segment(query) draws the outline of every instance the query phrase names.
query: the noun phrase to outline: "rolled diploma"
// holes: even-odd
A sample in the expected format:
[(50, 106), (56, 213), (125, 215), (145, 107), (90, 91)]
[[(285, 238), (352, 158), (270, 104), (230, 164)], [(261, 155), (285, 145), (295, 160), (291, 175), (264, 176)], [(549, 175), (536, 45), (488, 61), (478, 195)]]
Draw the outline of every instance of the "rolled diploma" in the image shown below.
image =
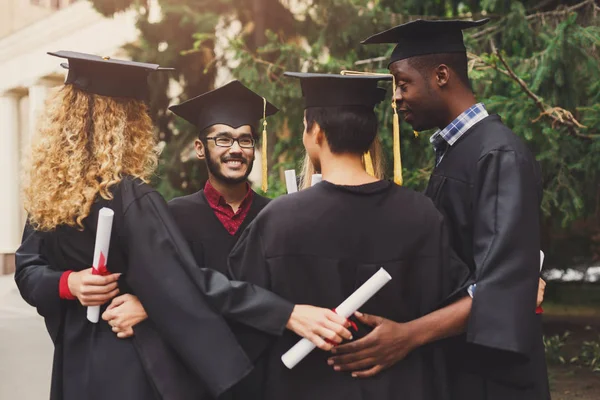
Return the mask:
[(286, 184), (287, 192), (288, 194), (297, 192), (298, 191), (295, 170), (286, 170), (284, 171)]
[(311, 186), (313, 186), (318, 183), (322, 181), (322, 174), (314, 174), (312, 175)]
[[(93, 267), (95, 271), (99, 271), (101, 262), (106, 266), (106, 260), (108, 259), (110, 239), (111, 235), (114, 212), (112, 209), (104, 207), (99, 212), (93, 260)], [(87, 310), (87, 319), (93, 323), (97, 323), (99, 319), (100, 307), (98, 306), (90, 306)]]
[[(348, 318), (370, 299), (374, 295), (387, 283), (393, 278), (382, 268), (377, 272), (351, 295), (335, 309), (336, 313), (344, 318)], [(292, 369), (316, 347), (310, 340), (303, 338), (280, 358), (287, 368)]]

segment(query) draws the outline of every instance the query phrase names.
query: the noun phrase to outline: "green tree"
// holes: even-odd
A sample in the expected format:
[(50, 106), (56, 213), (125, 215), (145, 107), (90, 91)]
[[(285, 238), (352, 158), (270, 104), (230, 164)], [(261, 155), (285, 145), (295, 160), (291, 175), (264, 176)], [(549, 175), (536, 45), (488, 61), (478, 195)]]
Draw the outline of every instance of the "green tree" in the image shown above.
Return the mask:
[[(298, 83), (281, 75), (286, 70), (328, 72), (352, 69), (386, 72), (385, 56), (389, 55), (392, 45), (360, 46), (360, 41), (375, 32), (417, 18), (492, 18), (491, 24), (465, 35), (470, 55), (470, 74), (476, 94), (492, 112), (499, 113), (508, 126), (526, 141), (541, 163), (544, 175), (544, 196), (543, 200), (545, 247), (551, 250), (550, 259), (593, 254), (594, 238), (600, 239), (600, 127), (599, 8), (593, 0), (528, 0), (519, 2), (506, 0), (305, 0), (158, 0), (164, 16), (160, 22), (148, 23), (147, 5), (133, 0), (91, 0), (105, 16), (132, 6), (138, 10), (141, 39), (130, 50), (133, 57), (143, 61), (153, 61), (175, 67), (178, 71), (173, 77), (183, 88), (181, 100), (213, 88), (217, 67), (229, 66), (233, 75), (280, 107), (282, 111), (269, 123), (271, 197), (283, 193), (282, 169), (297, 167), (302, 157), (302, 110)], [(166, 145), (162, 160), (160, 191), (167, 196), (197, 190), (206, 176), (201, 163), (182, 163), (179, 156), (194, 137), (193, 130), (166, 113), (168, 81), (155, 84), (152, 111)], [(424, 187), (433, 164), (428, 131), (415, 137), (409, 126), (402, 124), (402, 150), (405, 184), (418, 190)], [(226, 27), (238, 23), (243, 28), (230, 42), (231, 55), (217, 57), (214, 51), (216, 26)], [(389, 103), (379, 106), (381, 137), (387, 154), (391, 154), (391, 110)]]

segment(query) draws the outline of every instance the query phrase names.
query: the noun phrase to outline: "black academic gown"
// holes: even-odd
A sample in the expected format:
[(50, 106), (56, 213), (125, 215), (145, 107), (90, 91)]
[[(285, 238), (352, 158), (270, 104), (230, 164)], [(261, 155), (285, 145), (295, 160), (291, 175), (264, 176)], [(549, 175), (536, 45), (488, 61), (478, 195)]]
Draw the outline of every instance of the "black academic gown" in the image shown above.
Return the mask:
[(227, 274), (227, 260), (230, 252), (245, 229), (268, 203), (271, 200), (253, 192), (251, 206), (242, 224), (235, 234), (231, 235), (225, 228), (212, 209), (205, 196), (204, 191), (200, 190), (196, 193), (171, 200), (168, 205), (174, 219), (191, 249), (198, 267), (215, 269), (222, 273)]
[(475, 125), (447, 150), (442, 160), (432, 173), (426, 192), (444, 216), (451, 231), (450, 237), (454, 252), (468, 265), (477, 283), (466, 334), (449, 342), (450, 366), (453, 382), (453, 400), (528, 400), (549, 399), (549, 394), (540, 316), (535, 314), (539, 270), (541, 178), (538, 164), (523, 142), (502, 123), (498, 115), (490, 115)]
[[(175, 221), (189, 245), (198, 266), (213, 269), (228, 275), (227, 260), (232, 249), (246, 228), (269, 202), (271, 200), (254, 192), (249, 210), (244, 220), (235, 234), (231, 235), (225, 228), (214, 212), (207, 200), (203, 189), (193, 194), (173, 199), (168, 204)], [(257, 347), (262, 350), (273, 338), (253, 328), (231, 321), (230, 326), (246, 352), (253, 362), (257, 357)], [(230, 391), (222, 396), (221, 400), (258, 399), (261, 388), (262, 365), (258, 365), (252, 373)], [(206, 400), (214, 398), (207, 393), (196, 400)]]
[[(55, 346), (51, 395), (51, 400), (162, 399), (194, 399), (205, 389), (215, 396), (224, 392), (249, 373), (251, 369), (250, 361), (235, 339), (223, 316), (276, 335), (284, 330), (293, 305), (259, 288), (240, 282), (232, 282), (216, 271), (198, 268), (185, 241), (171, 217), (166, 204), (158, 193), (138, 180), (126, 178), (113, 188), (114, 200), (97, 200), (84, 223), (84, 230), (61, 226), (51, 232), (38, 232), (27, 226), (24, 233), (23, 242), (16, 254), (17, 269), (15, 279), (24, 299), (42, 315)], [(123, 272), (118, 284), (122, 291), (136, 294), (145, 306), (149, 319), (141, 323), (133, 339), (118, 339), (105, 321), (93, 325), (86, 320), (86, 309), (77, 300), (60, 300), (58, 292), (59, 280), (64, 270), (81, 270), (89, 267), (92, 260), (98, 212), (103, 207), (111, 207), (115, 212), (107, 267), (112, 272)], [(183, 373), (177, 382), (177, 372)]]
[[(233, 277), (257, 283), (296, 304), (309, 304), (334, 309), (382, 266), (394, 278), (363, 307), (362, 311), (398, 321), (410, 321), (434, 310), (453, 293), (460, 292), (469, 271), (464, 264), (450, 263), (451, 256), (442, 216), (425, 196), (386, 181), (355, 187), (337, 186), (324, 181), (306, 190), (279, 198), (271, 202), (246, 230), (231, 254), (229, 261)], [(294, 333), (285, 333), (262, 355), (266, 368), (263, 399), (281, 399), (300, 400), (317, 399), (364, 400), (368, 399), (445, 400), (448, 393), (443, 347), (435, 343), (415, 350), (403, 360), (371, 379), (354, 379), (347, 373), (336, 372), (326, 362), (330, 354), (317, 349), (290, 371), (284, 365), (279, 358), (300, 339)]]

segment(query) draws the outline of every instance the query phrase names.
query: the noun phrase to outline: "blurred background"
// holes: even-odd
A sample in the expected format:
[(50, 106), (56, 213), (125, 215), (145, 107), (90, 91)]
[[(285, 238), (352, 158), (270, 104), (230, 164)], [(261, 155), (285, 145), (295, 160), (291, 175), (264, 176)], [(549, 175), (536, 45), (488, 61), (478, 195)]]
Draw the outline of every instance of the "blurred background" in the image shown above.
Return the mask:
[[(298, 83), (282, 76), (284, 71), (338, 72), (343, 69), (386, 72), (387, 58), (393, 46), (360, 46), (360, 41), (378, 31), (418, 18), (491, 18), (491, 24), (465, 34), (470, 62), (470, 77), (478, 98), (525, 140), (541, 164), (544, 176), (543, 223), (544, 276), (548, 281), (544, 309), (546, 346), (553, 399), (599, 399), (600, 391), (600, 7), (597, 0), (576, 1), (534, 0), (237, 0), (0, 0), (0, 398), (47, 399), (51, 358), (50, 341), (36, 312), (21, 301), (12, 279), (14, 253), (19, 244), (25, 216), (20, 196), (20, 175), (37, 119), (51, 87), (62, 84), (65, 75), (58, 59), (46, 55), (46, 51), (70, 50), (153, 63), (176, 68), (172, 74), (152, 74), (150, 112), (156, 125), (162, 151), (161, 162), (154, 184), (167, 199), (199, 190), (207, 178), (205, 167), (193, 157), (194, 129), (168, 112), (166, 107), (238, 79), (282, 109), (269, 123), (269, 198), (285, 193), (284, 169), (299, 168), (302, 157), (302, 108)], [(406, 125), (400, 127), (405, 185), (423, 190), (434, 162), (427, 131), (416, 134)], [(388, 103), (379, 105), (381, 141), (391, 161), (391, 109)], [(256, 189), (260, 189), (260, 167), (249, 177)]]

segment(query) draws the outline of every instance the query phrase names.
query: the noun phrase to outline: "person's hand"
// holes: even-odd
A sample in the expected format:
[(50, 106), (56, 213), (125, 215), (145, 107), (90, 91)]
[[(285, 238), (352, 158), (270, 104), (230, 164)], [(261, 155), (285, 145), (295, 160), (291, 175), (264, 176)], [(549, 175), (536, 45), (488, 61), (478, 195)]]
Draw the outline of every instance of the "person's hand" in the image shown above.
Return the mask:
[(373, 376), (406, 357), (407, 354), (417, 347), (416, 336), (411, 329), (410, 323), (398, 323), (381, 317), (358, 313), (355, 316), (362, 322), (375, 328), (367, 336), (355, 341), (335, 347), (331, 353), (336, 354), (327, 361), (337, 371), (353, 371), (352, 377), (366, 378)]
[(83, 306), (100, 306), (116, 296), (119, 292), (117, 281), (121, 273), (114, 273), (106, 276), (92, 274), (92, 267), (84, 270), (71, 273), (68, 278), (68, 286), (72, 295), (76, 297)]
[(539, 278), (538, 290), (537, 297), (537, 307), (540, 307), (543, 302), (544, 298), (545, 290), (546, 286), (546, 282), (541, 278)]
[(130, 294), (124, 294), (114, 299), (102, 315), (102, 319), (107, 321), (119, 338), (126, 338), (134, 336), (133, 327), (137, 324), (148, 318), (145, 309), (137, 297)]
[(351, 340), (352, 336), (349, 330), (345, 329), (350, 325), (348, 321), (331, 310), (307, 305), (296, 305), (286, 326), (286, 328), (309, 340), (322, 350), (329, 351), (334, 347), (334, 343), (341, 343), (343, 339)]

